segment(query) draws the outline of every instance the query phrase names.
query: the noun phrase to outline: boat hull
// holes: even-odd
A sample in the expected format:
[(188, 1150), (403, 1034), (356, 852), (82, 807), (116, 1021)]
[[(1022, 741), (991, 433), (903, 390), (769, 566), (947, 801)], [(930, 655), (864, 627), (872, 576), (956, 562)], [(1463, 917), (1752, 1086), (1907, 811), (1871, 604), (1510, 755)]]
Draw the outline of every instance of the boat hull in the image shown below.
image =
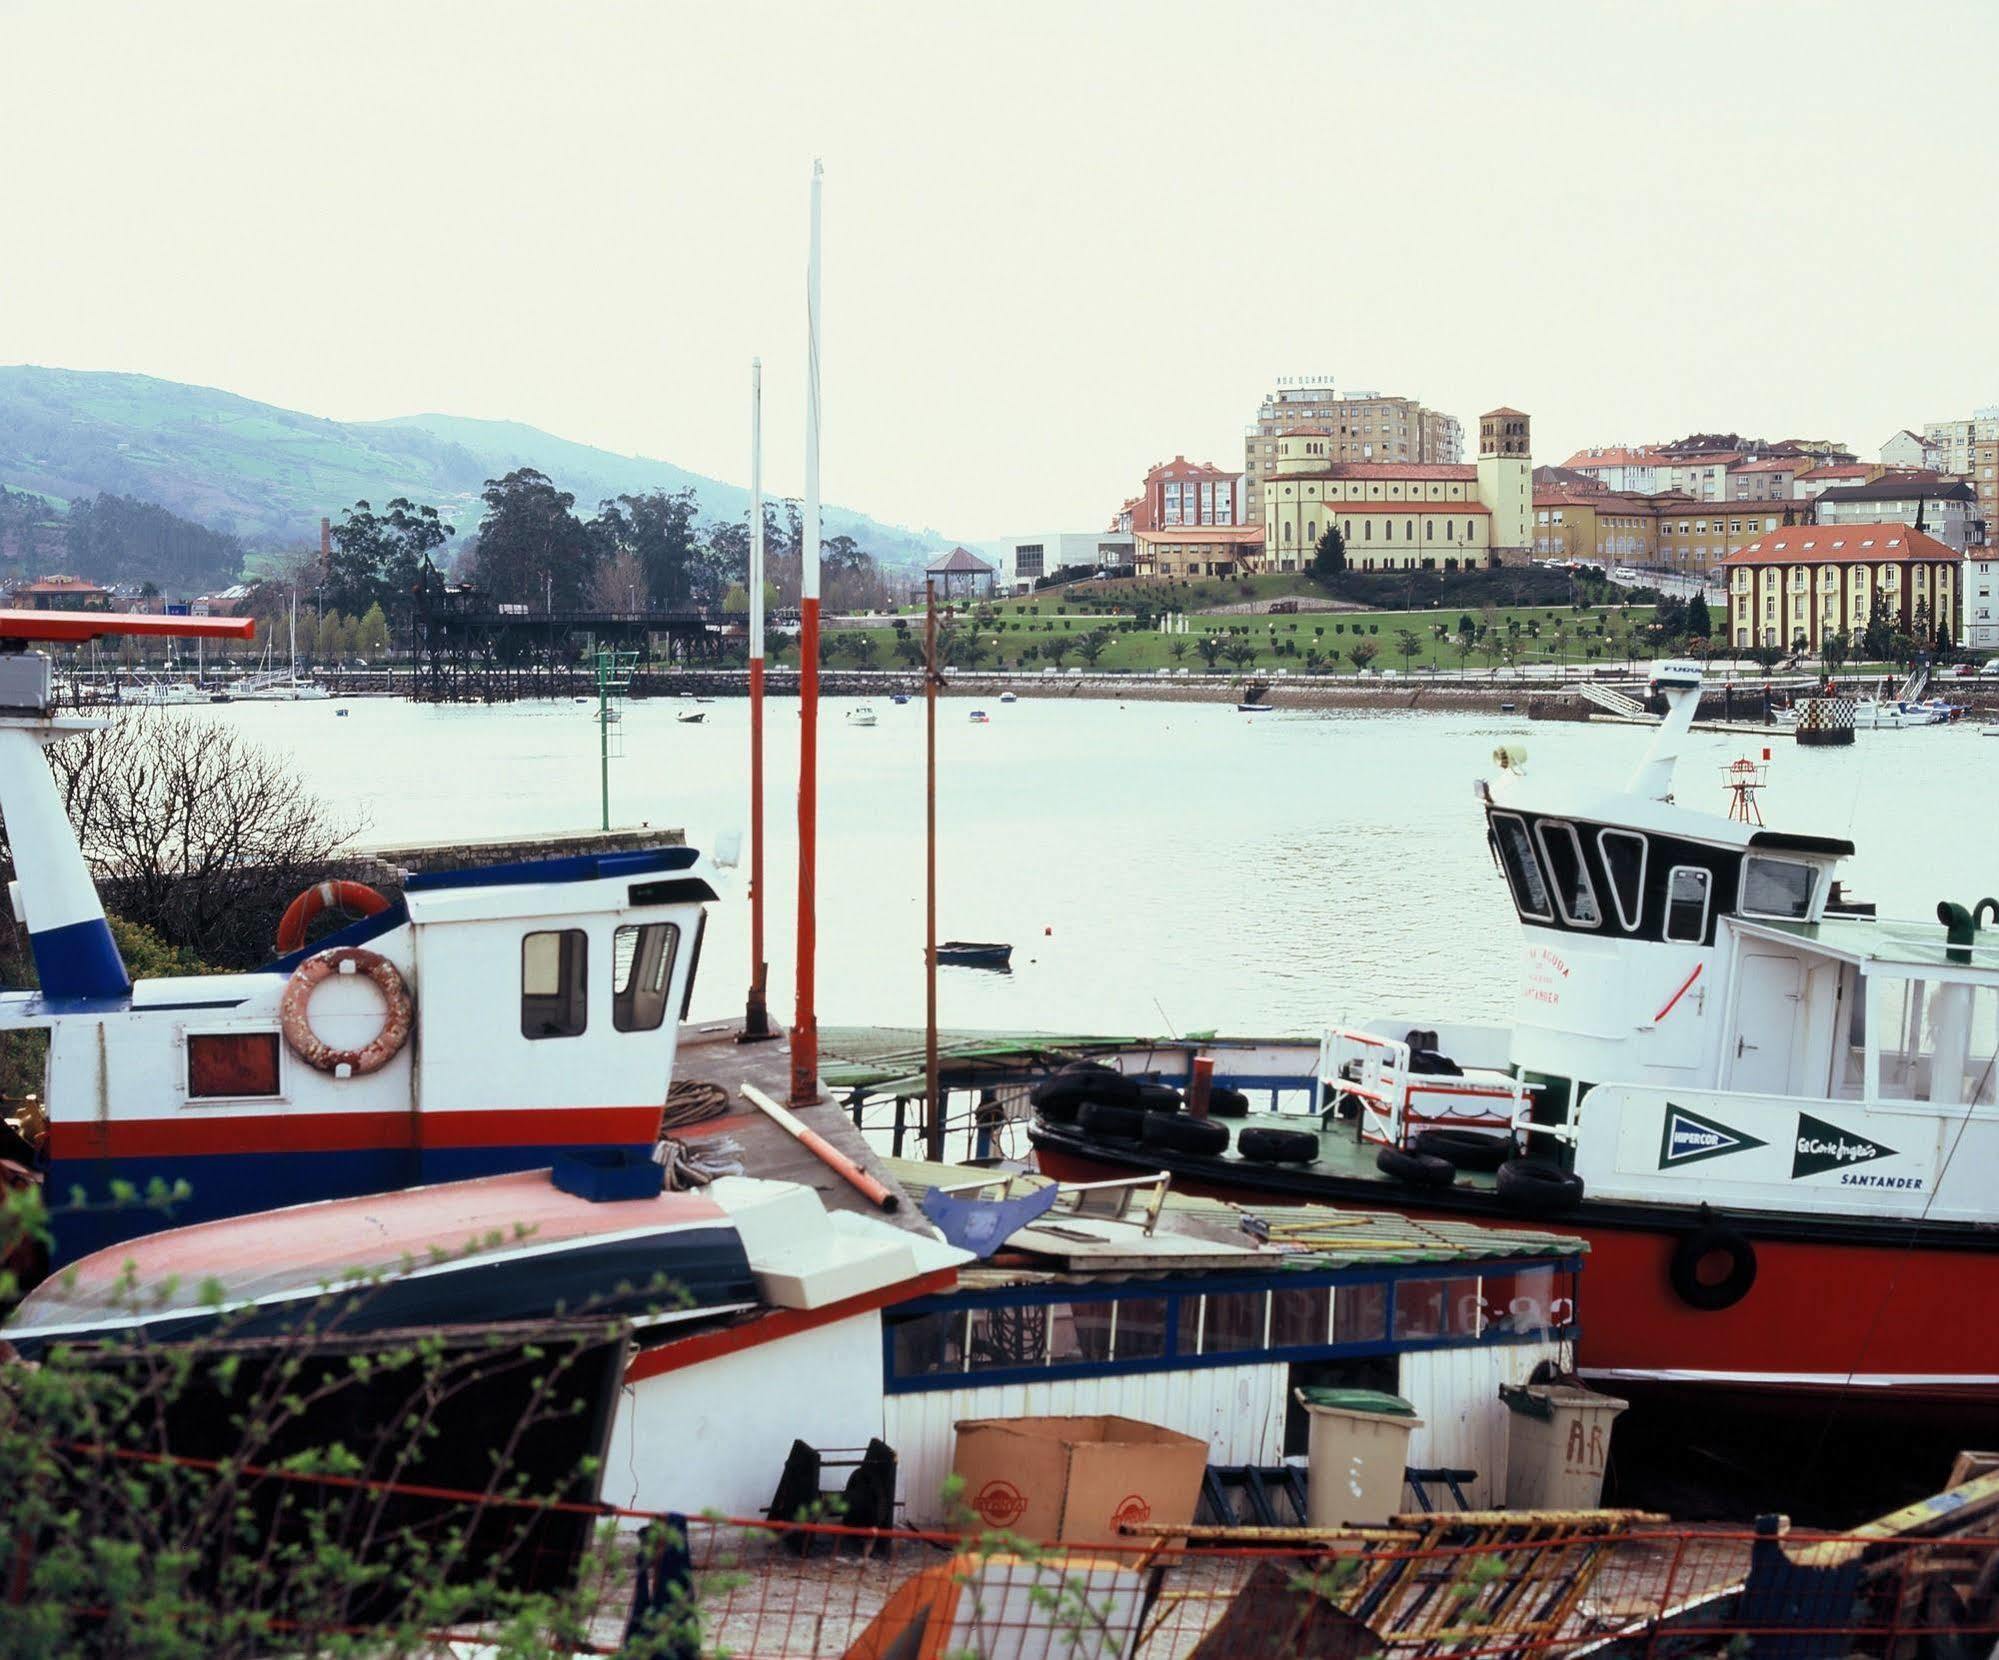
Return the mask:
[[(1999, 1410), (1999, 1342), (1976, 1312), (1999, 1300), (1999, 1239), (1972, 1230), (1828, 1216), (1718, 1213), (1588, 1201), (1558, 1218), (1529, 1218), (1502, 1206), (1492, 1190), (1465, 1186), (1426, 1194), (1397, 1184), (1187, 1156), (1170, 1149), (1101, 1143), (1040, 1123), (1031, 1132), (1041, 1170), (1062, 1180), (1092, 1180), (1166, 1168), (1176, 1188), (1249, 1205), (1315, 1203), (1494, 1226), (1560, 1231), (1588, 1241), (1577, 1367), (1612, 1390), (1641, 1389), (1768, 1400), (1839, 1399), (1843, 1411), (1871, 1400), (1904, 1414), (1910, 1408)], [(1724, 1227), (1746, 1239), (1754, 1253), (1754, 1279), (1741, 1299), (1723, 1310), (1694, 1308), (1675, 1290), (1672, 1269), (1683, 1240), (1701, 1225)]]

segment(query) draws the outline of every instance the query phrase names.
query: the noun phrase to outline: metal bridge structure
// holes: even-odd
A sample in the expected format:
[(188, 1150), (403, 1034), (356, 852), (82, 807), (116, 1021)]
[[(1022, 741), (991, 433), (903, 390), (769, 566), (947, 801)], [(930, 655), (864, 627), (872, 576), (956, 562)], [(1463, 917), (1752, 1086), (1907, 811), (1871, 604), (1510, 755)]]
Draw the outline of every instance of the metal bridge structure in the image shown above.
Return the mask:
[(721, 658), (725, 636), (725, 620), (700, 609), (661, 611), (547, 610), (498, 604), (475, 588), (437, 586), (421, 593), (415, 616), (415, 662), (410, 693), (421, 702), (496, 702), (571, 694), (585, 681), (595, 689), (595, 652), (615, 651), (639, 666), (663, 668), (713, 665)]

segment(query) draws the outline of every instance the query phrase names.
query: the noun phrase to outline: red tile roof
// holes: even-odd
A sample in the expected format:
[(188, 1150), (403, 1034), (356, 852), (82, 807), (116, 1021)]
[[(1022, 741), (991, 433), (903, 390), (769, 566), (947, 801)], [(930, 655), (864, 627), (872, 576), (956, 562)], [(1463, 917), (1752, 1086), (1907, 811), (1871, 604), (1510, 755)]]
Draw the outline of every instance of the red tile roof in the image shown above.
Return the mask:
[(1587, 470), (1626, 466), (1657, 466), (1669, 464), (1669, 460), (1650, 447), (1611, 447), (1593, 451), (1589, 450), (1578, 451), (1561, 465), (1571, 470)]
[(1864, 478), (1880, 469), (1862, 464), (1846, 464), (1813, 468), (1798, 475), (1800, 480), (1831, 478)]
[(1798, 526), (1771, 532), (1727, 556), (1722, 563), (1731, 566), (1753, 566), (1838, 563), (1881, 563), (1910, 560), (1958, 563), (1962, 556), (1939, 539), (1899, 523), (1828, 526)]
[(1157, 480), (1194, 478), (1202, 480), (1232, 478), (1238, 475), (1207, 462), (1190, 462), (1183, 456), (1177, 456), (1171, 461), (1157, 464), (1146, 473), (1146, 481), (1150, 483)]
[(1763, 459), (1743, 463), (1730, 471), (1745, 473), (1760, 473), (1785, 471), (1798, 472), (1808, 464), (1810, 458), (1795, 456), (1764, 457)]
[(1135, 540), (1142, 543), (1158, 543), (1180, 545), (1219, 543), (1237, 544), (1260, 543), (1265, 539), (1262, 527), (1251, 525), (1228, 525), (1224, 526), (1181, 526), (1135, 531)]
[(1503, 418), (1510, 418), (1527, 419), (1525, 412), (1506, 406), (1502, 406), (1486, 412), (1480, 419)]
[(91, 594), (109, 594), (111, 589), (78, 577), (52, 576), (17, 587), (13, 592), (26, 594), (41, 593)]
[(1274, 475), (1280, 480), (1287, 478), (1437, 481), (1476, 482), (1477, 466), (1470, 464), (1380, 462), (1342, 462), (1308, 472)]
[(946, 553), (934, 556), (926, 563), (926, 572), (933, 574), (992, 574), (996, 568), (960, 545)]

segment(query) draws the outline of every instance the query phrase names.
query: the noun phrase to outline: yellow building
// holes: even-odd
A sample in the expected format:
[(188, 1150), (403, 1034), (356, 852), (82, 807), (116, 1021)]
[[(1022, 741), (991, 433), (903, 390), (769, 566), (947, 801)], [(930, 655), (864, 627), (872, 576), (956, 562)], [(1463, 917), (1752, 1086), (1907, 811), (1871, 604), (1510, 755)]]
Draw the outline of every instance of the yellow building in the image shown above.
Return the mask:
[(1264, 532), (1259, 527), (1247, 525), (1211, 525), (1135, 531), (1133, 575), (1140, 578), (1175, 579), (1231, 576), (1257, 567)]
[(1735, 648), (1769, 646), (1818, 652), (1826, 635), (1838, 631), (1856, 639), (1877, 615), (1894, 628), (1932, 639), (1941, 620), (1956, 637), (1962, 557), (1942, 541), (1900, 523), (1832, 526), (1795, 526), (1772, 532), (1729, 555), (1725, 561), (1729, 592), (1729, 641)]
[(1531, 532), (1531, 461), (1528, 417), (1502, 408), (1482, 416), (1480, 456), (1476, 464), (1338, 461), (1339, 438), (1318, 427), (1297, 427), (1278, 435), (1274, 467), (1262, 489), (1262, 567), (1271, 573), (1306, 569), (1328, 525), (1340, 527), (1349, 569), (1362, 571), (1425, 568), (1452, 570), (1527, 559)]

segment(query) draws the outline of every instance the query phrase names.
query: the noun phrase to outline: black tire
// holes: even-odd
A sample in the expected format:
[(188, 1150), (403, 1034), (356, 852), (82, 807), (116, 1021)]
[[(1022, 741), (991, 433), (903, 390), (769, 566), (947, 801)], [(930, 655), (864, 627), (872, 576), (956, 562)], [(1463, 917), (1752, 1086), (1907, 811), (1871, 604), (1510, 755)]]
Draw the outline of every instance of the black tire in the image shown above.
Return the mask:
[(1236, 1135), (1237, 1150), (1241, 1157), (1252, 1162), (1265, 1163), (1307, 1163), (1316, 1161), (1320, 1151), (1319, 1136), (1307, 1132), (1253, 1127), (1244, 1129)]
[(1924, 1579), (1915, 1590), (1915, 1623), (1922, 1628), (1915, 1644), (1916, 1660), (1978, 1660), (1987, 1653), (1992, 1642), (1989, 1633), (1981, 1640), (1965, 1629), (1970, 1617), (1966, 1603), (1945, 1572), (1935, 1572)]
[(1146, 1113), (1143, 1120), (1140, 1140), (1147, 1145), (1206, 1156), (1220, 1155), (1228, 1149), (1231, 1134), (1225, 1125), (1210, 1120), (1157, 1113)]
[[(1702, 1224), (1679, 1238), (1669, 1262), (1668, 1278), (1676, 1294), (1690, 1307), (1704, 1311), (1719, 1311), (1733, 1306), (1747, 1295), (1757, 1276), (1757, 1258), (1753, 1247), (1743, 1234), (1720, 1224)], [(1728, 1272), (1719, 1280), (1704, 1279), (1699, 1270), (1717, 1253), (1728, 1258)]]
[(1065, 1096), (1055, 1101), (1039, 1104), (1036, 1109), (1039, 1117), (1045, 1122), (1053, 1124), (1075, 1124), (1083, 1102)]
[(1441, 1188), (1451, 1186), (1456, 1180), (1456, 1167), (1447, 1159), (1424, 1152), (1408, 1152), (1388, 1145), (1379, 1149), (1376, 1158), (1377, 1168), (1393, 1179), (1417, 1187)]
[(1108, 1140), (1137, 1141), (1141, 1136), (1146, 1114), (1139, 1108), (1092, 1101), (1081, 1106), (1077, 1122), (1084, 1132)]
[(1184, 1103), (1180, 1092), (1170, 1086), (1157, 1083), (1145, 1082), (1138, 1085), (1138, 1106), (1147, 1113), (1176, 1113), (1180, 1111)]
[(1223, 1086), (1214, 1086), (1210, 1088), (1209, 1103), (1209, 1116), (1215, 1118), (1240, 1119), (1248, 1117), (1249, 1105), (1247, 1096), (1240, 1091)]
[(1492, 1172), (1515, 1155), (1511, 1137), (1458, 1130), (1440, 1129), (1420, 1132), (1414, 1139), (1413, 1147), (1416, 1152), (1444, 1159), (1460, 1170)]
[(1508, 1208), (1530, 1216), (1558, 1215), (1574, 1208), (1584, 1196), (1584, 1184), (1580, 1177), (1551, 1163), (1535, 1159), (1513, 1158), (1498, 1167), (1496, 1187), (1500, 1202)]
[(1088, 1063), (1078, 1063), (1079, 1070), (1064, 1070), (1041, 1080), (1030, 1092), (1030, 1100), (1036, 1107), (1045, 1107), (1063, 1102), (1082, 1103), (1094, 1100), (1122, 1106), (1137, 1106), (1140, 1086), (1135, 1080)]

